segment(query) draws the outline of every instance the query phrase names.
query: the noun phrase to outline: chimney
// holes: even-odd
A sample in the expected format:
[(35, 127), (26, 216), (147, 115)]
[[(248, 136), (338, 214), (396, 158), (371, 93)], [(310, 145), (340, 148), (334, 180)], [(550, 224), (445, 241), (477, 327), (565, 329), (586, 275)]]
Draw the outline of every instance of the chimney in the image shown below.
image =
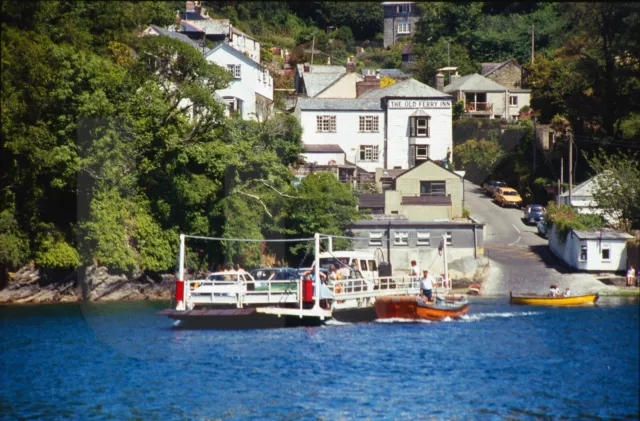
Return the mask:
[(379, 77), (375, 74), (373, 70), (367, 70), (364, 77), (364, 80), (356, 83), (356, 97), (359, 97), (366, 92), (378, 89), (380, 88), (380, 81)]
[(456, 73), (450, 76), (450, 83), (452, 83), (456, 81), (460, 77), (457, 71), (456, 72)]
[(355, 62), (349, 61), (346, 65), (346, 69), (347, 73), (354, 73), (356, 70), (356, 64)]
[(194, 6), (194, 2), (192, 1), (186, 1), (186, 6), (185, 4), (186, 10), (186, 12), (193, 12), (195, 11)]
[(377, 69), (375, 71), (375, 77), (378, 79), (380, 79), (380, 71), (381, 70)]
[(436, 85), (435, 87), (437, 90), (442, 92), (444, 88), (444, 75), (440, 72), (436, 74), (435, 79)]
[(304, 73), (310, 73), (311, 69), (311, 67), (309, 63), (306, 63), (303, 65)]

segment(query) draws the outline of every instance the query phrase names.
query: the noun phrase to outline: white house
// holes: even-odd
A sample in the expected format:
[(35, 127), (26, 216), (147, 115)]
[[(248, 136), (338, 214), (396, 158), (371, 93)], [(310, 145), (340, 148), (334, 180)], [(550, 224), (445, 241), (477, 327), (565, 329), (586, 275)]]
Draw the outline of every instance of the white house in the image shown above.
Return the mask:
[(477, 117), (517, 119), (521, 108), (526, 105), (530, 105), (530, 93), (525, 90), (519, 89), (515, 92), (511, 92), (504, 86), (486, 77), (476, 74), (472, 74), (460, 77), (456, 75), (451, 76), (451, 83), (443, 87), (442, 91), (454, 96), (456, 100), (461, 100), (464, 102), (465, 112), (471, 116)]
[(571, 230), (563, 241), (558, 234), (554, 225), (549, 233), (549, 246), (552, 251), (569, 266), (576, 269), (588, 271), (624, 271), (627, 266), (627, 252), (626, 241), (633, 237), (626, 233), (607, 228), (586, 230), (582, 231)]
[(273, 76), (270, 71), (235, 49), (225, 43), (221, 43), (206, 54), (205, 58), (209, 61), (229, 70), (233, 74), (233, 79), (228, 88), (221, 90), (217, 92), (224, 100), (227, 105), (227, 114), (238, 112), (243, 119), (264, 120), (272, 108), (273, 100)]
[(594, 199), (593, 195), (598, 183), (606, 184), (611, 182), (609, 180), (604, 174), (599, 174), (572, 188), (571, 200), (570, 201), (568, 191), (561, 193), (557, 199), (559, 204), (572, 205), (579, 214), (593, 214), (603, 216), (608, 223), (615, 224), (619, 221), (619, 215), (614, 215), (606, 214), (602, 209), (598, 207)]
[(305, 145), (339, 145), (346, 154), (347, 160), (372, 173), (377, 168), (410, 168), (429, 158), (433, 160), (451, 159), (452, 141), (452, 126), (451, 97), (413, 79), (409, 79), (387, 87), (366, 92), (356, 99), (341, 99), (299, 98), (294, 113), (299, 120), (303, 129), (303, 141)]

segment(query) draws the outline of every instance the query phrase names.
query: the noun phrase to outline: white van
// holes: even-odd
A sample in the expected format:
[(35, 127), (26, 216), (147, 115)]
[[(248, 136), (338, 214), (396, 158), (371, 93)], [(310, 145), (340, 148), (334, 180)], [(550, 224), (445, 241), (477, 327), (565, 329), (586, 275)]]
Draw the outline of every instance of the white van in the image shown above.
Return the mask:
[(373, 253), (352, 251), (333, 251), (332, 253), (324, 252), (319, 254), (320, 268), (328, 269), (331, 264), (332, 264), (339, 270), (347, 267), (354, 268), (359, 271), (364, 279), (371, 280), (378, 278), (378, 265)]

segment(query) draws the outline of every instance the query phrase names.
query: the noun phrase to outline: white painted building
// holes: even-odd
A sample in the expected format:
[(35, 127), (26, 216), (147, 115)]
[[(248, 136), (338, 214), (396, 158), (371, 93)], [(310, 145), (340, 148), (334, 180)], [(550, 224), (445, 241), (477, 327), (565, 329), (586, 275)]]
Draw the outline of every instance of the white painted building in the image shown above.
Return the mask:
[(609, 271), (613, 272), (624, 271), (627, 266), (627, 252), (626, 241), (633, 237), (627, 233), (605, 228), (580, 231), (576, 230), (571, 230), (563, 241), (558, 234), (554, 225), (548, 235), (550, 249), (569, 266), (578, 270), (591, 271)]
[(216, 92), (223, 98), (227, 106), (227, 115), (238, 112), (244, 120), (252, 119), (262, 121), (271, 112), (273, 101), (273, 76), (270, 71), (225, 43), (221, 43), (206, 54), (205, 58), (209, 61), (229, 70), (233, 74), (233, 79), (228, 88)]
[(375, 172), (376, 168), (399, 168), (408, 169), (429, 158), (433, 160), (451, 160), (452, 142), (452, 126), (451, 97), (413, 79), (409, 79), (384, 88), (366, 92), (357, 99), (341, 99), (299, 98), (294, 113), (299, 120), (303, 129), (303, 141), (305, 145), (339, 145), (345, 153), (348, 161), (369, 172)]

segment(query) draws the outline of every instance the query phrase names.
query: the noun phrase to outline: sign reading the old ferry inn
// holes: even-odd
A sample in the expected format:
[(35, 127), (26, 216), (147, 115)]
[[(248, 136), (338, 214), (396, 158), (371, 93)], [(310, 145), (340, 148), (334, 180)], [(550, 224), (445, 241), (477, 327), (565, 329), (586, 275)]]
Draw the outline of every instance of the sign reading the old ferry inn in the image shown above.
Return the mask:
[(447, 108), (451, 108), (451, 101), (445, 100), (404, 100), (389, 100), (388, 104), (388, 108), (393, 109), (411, 109), (415, 108), (432, 109)]

